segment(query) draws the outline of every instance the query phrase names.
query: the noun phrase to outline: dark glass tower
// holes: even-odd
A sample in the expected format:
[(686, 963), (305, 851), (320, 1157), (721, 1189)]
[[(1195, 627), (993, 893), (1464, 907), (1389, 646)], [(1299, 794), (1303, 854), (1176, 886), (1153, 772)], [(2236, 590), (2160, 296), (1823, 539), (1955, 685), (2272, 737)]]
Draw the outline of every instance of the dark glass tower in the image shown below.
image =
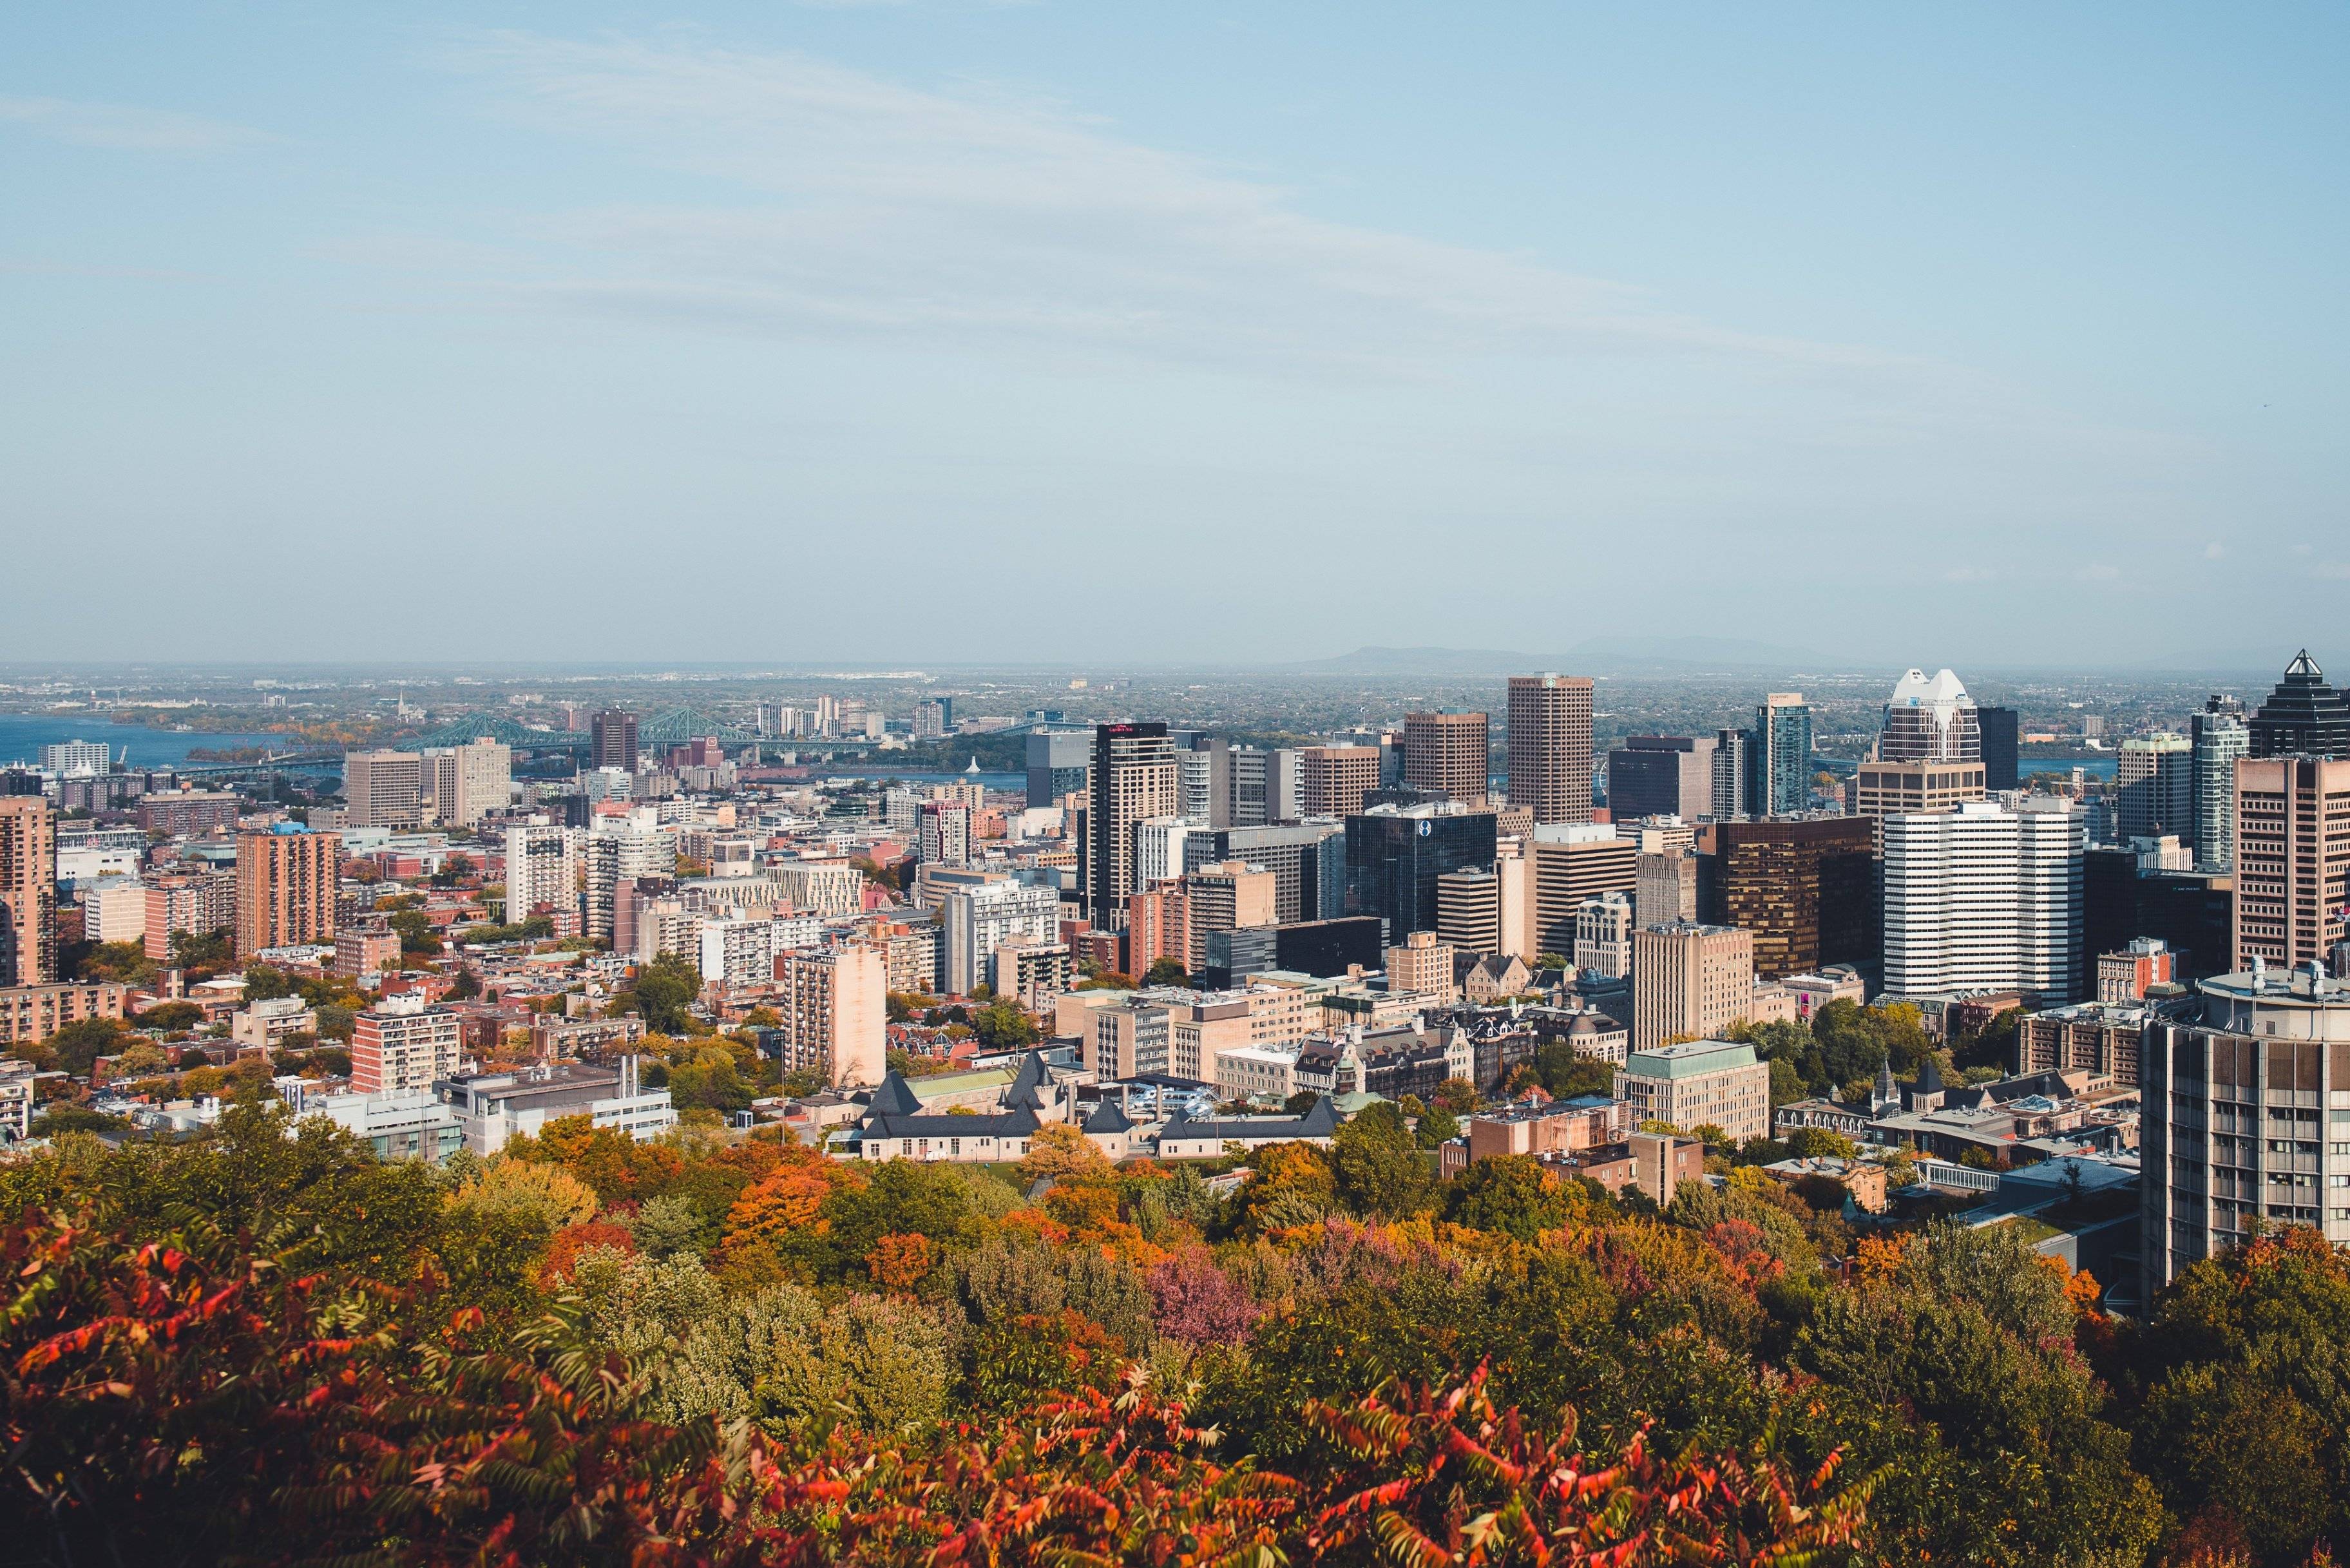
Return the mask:
[(1977, 710), (1981, 757), (1986, 772), (1985, 788), (1991, 792), (2019, 788), (2019, 724), (2017, 710), (2002, 707), (1981, 707)]
[(2258, 759), (2296, 754), (2336, 758), (2350, 757), (2350, 699), (2325, 682), (2323, 673), (2303, 649), (2292, 661), (2277, 687), (2249, 722), (2251, 755)]

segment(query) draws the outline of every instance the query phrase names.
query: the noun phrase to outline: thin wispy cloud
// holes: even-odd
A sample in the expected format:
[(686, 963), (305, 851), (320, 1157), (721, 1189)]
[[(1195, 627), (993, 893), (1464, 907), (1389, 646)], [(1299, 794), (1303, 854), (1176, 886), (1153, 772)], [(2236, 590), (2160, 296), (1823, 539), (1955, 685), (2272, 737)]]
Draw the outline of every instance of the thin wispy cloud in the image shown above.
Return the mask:
[(973, 86), (951, 92), (912, 88), (799, 54), (758, 54), (496, 35), (462, 51), (465, 65), (487, 76), (498, 108), (543, 127), (609, 140), (664, 167), (738, 183), (747, 199), (729, 205), (629, 205), (554, 215), (540, 237), (566, 242), (600, 265), (544, 286), (572, 306), (757, 329), (1024, 337), (1180, 358), (1277, 360), (1320, 368), (1405, 370), (1463, 353), (1660, 353), (1724, 357), (1810, 375), (1916, 375), (1923, 366), (1870, 349), (1740, 331), (1669, 310), (1640, 290), (1520, 258), (1312, 217), (1289, 192), (1130, 141), (1068, 110)]
[(267, 134), (250, 128), (182, 113), (135, 106), (0, 94), (0, 126), (9, 125), (56, 140), (86, 147), (190, 156), (234, 151), (269, 140)]

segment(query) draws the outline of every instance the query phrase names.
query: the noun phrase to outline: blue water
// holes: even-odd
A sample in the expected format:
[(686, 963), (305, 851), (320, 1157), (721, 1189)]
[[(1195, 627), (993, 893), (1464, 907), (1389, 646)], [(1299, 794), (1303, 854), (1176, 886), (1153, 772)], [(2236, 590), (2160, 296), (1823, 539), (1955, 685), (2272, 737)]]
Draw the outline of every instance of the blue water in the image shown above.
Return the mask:
[(218, 751), (265, 745), (284, 751), (300, 743), (290, 736), (265, 734), (185, 732), (111, 723), (109, 714), (102, 712), (53, 715), (0, 714), (0, 763), (36, 763), (40, 746), (77, 740), (107, 743), (119, 759), (127, 746), (130, 767), (165, 767), (184, 762), (191, 748), (203, 747)]
[(2019, 775), (2027, 778), (2037, 773), (2051, 773), (2065, 776), (2077, 766), (2087, 778), (2110, 780), (2116, 776), (2118, 759), (2113, 755), (2072, 759), (2035, 759), (2027, 753), (2020, 758), (2018, 766)]

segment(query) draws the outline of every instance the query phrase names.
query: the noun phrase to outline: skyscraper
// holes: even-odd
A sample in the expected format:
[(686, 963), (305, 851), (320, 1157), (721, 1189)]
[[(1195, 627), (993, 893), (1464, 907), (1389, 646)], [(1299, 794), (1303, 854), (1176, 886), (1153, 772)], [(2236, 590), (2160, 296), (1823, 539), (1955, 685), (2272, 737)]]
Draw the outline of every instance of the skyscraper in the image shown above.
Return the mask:
[(1539, 826), (1524, 848), (1531, 872), (1536, 952), (1572, 955), (1577, 913), (1586, 899), (1608, 891), (1636, 894), (1639, 847), (1637, 839), (1619, 836), (1612, 826), (1560, 824)]
[(1752, 762), (1754, 775), (1751, 794), (1752, 815), (1775, 816), (1800, 814), (1808, 808), (1811, 790), (1812, 713), (1800, 693), (1770, 693), (1758, 708)]
[(1632, 934), (1633, 1048), (1644, 1051), (1679, 1037), (1711, 1038), (1751, 1012), (1755, 971), (1751, 933), (1734, 927), (1676, 925), (1639, 929)]
[(1981, 731), (1975, 705), (1954, 673), (1946, 668), (1929, 678), (1920, 670), (1911, 669), (1901, 678), (1887, 705), (1877, 751), (1878, 760), (1900, 762), (1981, 762)]
[(1378, 746), (1330, 746), (1305, 748), (1299, 753), (1301, 812), (1304, 816), (1341, 818), (1361, 812), (1365, 794), (1379, 787), (1381, 753)]
[(1347, 913), (1379, 917), (1386, 921), (1386, 943), (1397, 943), (1412, 931), (1438, 929), (1438, 880), (1446, 873), (1494, 863), (1497, 817), (1491, 811), (1472, 811), (1452, 801), (1404, 807), (1380, 805), (1347, 819)]
[(1717, 731), (1712, 763), (1711, 815), (1718, 821), (1734, 820), (1757, 815), (1752, 794), (1753, 741), (1752, 732), (1744, 729), (1726, 728)]
[(1676, 815), (1690, 821), (1713, 815), (1715, 739), (1658, 735), (1627, 736), (1622, 746), (1607, 753), (1607, 802), (1611, 820), (1620, 824), (1655, 815)]
[(569, 828), (537, 823), (510, 826), (505, 831), (505, 919), (517, 924), (541, 909), (569, 911), (578, 909), (580, 835)]
[(598, 711), (591, 719), (591, 765), (597, 768), (610, 767), (633, 772), (638, 763), (638, 716), (633, 712), (614, 708)]
[(0, 986), (46, 985), (57, 981), (55, 820), (46, 799), (38, 794), (0, 796)]
[(411, 829), (421, 825), (426, 791), (424, 778), (425, 759), (419, 753), (387, 749), (348, 752), (344, 760), (345, 826)]
[(1755, 972), (1768, 981), (1835, 963), (1873, 966), (1881, 955), (1872, 824), (1861, 816), (1825, 816), (1796, 821), (1716, 823), (1702, 838), (1709, 872), (1700, 882), (1707, 896), (1698, 918), (1751, 931)]
[(1148, 819), (1179, 815), (1179, 770), (1175, 749), (1163, 722), (1103, 723), (1096, 728), (1087, 829), (1087, 856), (1084, 877), (1087, 914), (1096, 929), (1123, 929), (1128, 898), (1138, 890), (1136, 827)]
[(1882, 823), (1885, 990), (1896, 997), (1929, 997), (1970, 990), (2020, 989), (2047, 1004), (2069, 1000), (2079, 977), (2078, 950), (2083, 929), (2084, 819), (2068, 800), (2033, 796), (2020, 812), (1982, 802), (1962, 804), (1945, 813), (1887, 815)]
[(2272, 694), (2249, 721), (2251, 756), (2257, 758), (2301, 755), (2339, 758), (2350, 757), (2350, 698), (2325, 682), (2323, 673), (2304, 649), (2296, 655)]
[(431, 805), (431, 818), (443, 825), (473, 826), (490, 810), (505, 808), (511, 799), (512, 753), (508, 746), (484, 736), (459, 747), (428, 750), (424, 754), (424, 793)]
[(1025, 741), (1026, 803), (1030, 809), (1057, 805), (1064, 796), (1087, 791), (1092, 736), (1081, 731), (1039, 730), (1030, 732)]
[[(1510, 678), (1508, 689), (1508, 796), (1513, 806), (1533, 810), (1535, 824), (1591, 822), (1593, 815), (1593, 684), (1590, 679), (1548, 674)], [(1411, 742), (1407, 739), (1407, 763), (1412, 755)]]
[(2189, 736), (2194, 805), (2194, 839), (2199, 870), (2228, 873), (2234, 864), (2235, 761), (2250, 753), (2250, 732), (2241, 701), (2232, 696), (2214, 695), (2209, 698), (2202, 711), (2191, 716)]
[(2188, 738), (2167, 732), (2123, 740), (2116, 764), (2116, 828), (2117, 840), (2126, 845), (2131, 838), (2173, 835), (2190, 842), (2195, 830), (2193, 758)]
[(2350, 888), (2350, 761), (2293, 755), (2248, 758), (2236, 763), (2233, 967), (2249, 970), (2256, 959), (2279, 971), (2308, 961), (2327, 962), (2334, 946), (2345, 939), (2344, 906)]
[(1482, 712), (1425, 712), (1408, 713), (1405, 722), (1404, 784), (1410, 788), (1440, 794), (1463, 805), (1482, 805), (1486, 798), (1490, 768), (1488, 716)]
[(334, 937), (340, 839), (337, 834), (311, 832), (285, 823), (261, 832), (239, 833), (237, 840), (236, 952), (246, 959), (265, 949), (332, 940)]
[(2019, 716), (2015, 709), (2002, 707), (1978, 707), (1976, 714), (1981, 734), (1981, 756), (1986, 771), (1986, 788), (1991, 791), (2009, 791), (2020, 786)]

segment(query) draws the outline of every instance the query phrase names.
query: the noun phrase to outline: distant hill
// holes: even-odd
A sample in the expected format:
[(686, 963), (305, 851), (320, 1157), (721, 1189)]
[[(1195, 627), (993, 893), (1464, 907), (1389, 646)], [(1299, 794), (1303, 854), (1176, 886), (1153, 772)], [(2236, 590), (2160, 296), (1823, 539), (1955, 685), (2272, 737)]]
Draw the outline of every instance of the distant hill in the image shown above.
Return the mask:
[(1684, 637), (1601, 637), (1589, 639), (1561, 653), (1541, 654), (1505, 650), (1367, 646), (1337, 657), (1281, 666), (1284, 670), (1311, 674), (1399, 676), (1410, 675), (1499, 676), (1552, 671), (1568, 674), (1619, 674), (1703, 670), (1760, 669), (1764, 670), (1823, 669), (1837, 662), (1814, 651), (1741, 639), (1691, 636)]

